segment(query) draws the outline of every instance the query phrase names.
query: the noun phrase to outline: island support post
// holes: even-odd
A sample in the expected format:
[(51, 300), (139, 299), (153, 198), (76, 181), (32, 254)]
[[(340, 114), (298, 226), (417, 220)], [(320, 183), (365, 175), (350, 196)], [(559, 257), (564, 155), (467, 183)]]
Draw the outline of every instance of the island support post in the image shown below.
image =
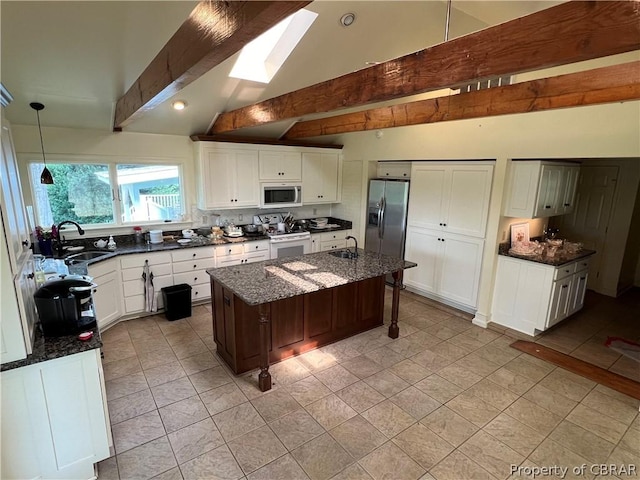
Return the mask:
[(259, 389), (263, 392), (267, 391), (271, 389), (271, 375), (269, 372), (269, 310), (270, 312), (269, 304), (261, 304), (259, 307), (259, 319), (260, 341), (260, 372), (258, 378), (258, 383)]
[(388, 336), (393, 339), (397, 339), (399, 335), (398, 318), (399, 306), (400, 292), (402, 284), (403, 274), (403, 270), (399, 270), (392, 273), (392, 276), (394, 280), (393, 289), (392, 305), (391, 314), (391, 324), (389, 327)]

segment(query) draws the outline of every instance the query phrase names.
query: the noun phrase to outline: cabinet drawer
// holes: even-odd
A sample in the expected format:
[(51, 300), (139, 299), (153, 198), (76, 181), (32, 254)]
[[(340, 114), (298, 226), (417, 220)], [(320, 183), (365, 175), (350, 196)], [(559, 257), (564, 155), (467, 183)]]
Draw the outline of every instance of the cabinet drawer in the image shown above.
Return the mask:
[(575, 263), (575, 268), (574, 270), (576, 273), (589, 268), (590, 262), (590, 256), (589, 258), (585, 258), (577, 261)]
[(251, 263), (260, 261), (269, 260), (270, 258), (270, 253), (267, 251), (258, 251), (254, 252), (248, 253), (245, 256), (246, 263)]
[[(123, 281), (136, 280), (141, 279), (143, 271), (143, 266), (140, 266), (136, 268), (129, 268), (121, 270), (122, 279)], [(172, 267), (170, 262), (166, 264), (154, 265), (150, 266), (150, 269), (154, 276), (154, 277), (168, 275), (172, 274)]]
[(210, 280), (209, 276), (206, 272), (206, 270), (197, 270), (197, 271), (181, 273), (174, 275), (174, 284), (188, 284), (192, 286), (205, 283), (208, 284)]
[(330, 240), (344, 240), (346, 236), (352, 235), (351, 234), (351, 230), (339, 230), (341, 231), (329, 232), (321, 233), (320, 235), (320, 239), (322, 242)]
[(244, 250), (243, 244), (240, 243), (236, 244), (232, 244), (220, 246), (215, 247), (216, 256), (217, 258), (226, 257), (231, 255), (235, 255), (242, 254)]
[(202, 284), (192, 287), (191, 294), (191, 300), (194, 301), (211, 298), (211, 287), (209, 283), (205, 283), (207, 284)]
[(244, 255), (228, 255), (223, 257), (218, 257), (216, 264), (217, 267), (222, 267), (236, 265), (240, 265), (243, 261)]
[(172, 261), (170, 252), (152, 252), (154, 253), (131, 255), (127, 255), (121, 258), (120, 261), (121, 268), (125, 269), (144, 266), (145, 260), (148, 260), (150, 266), (169, 263)]
[(268, 240), (263, 240), (265, 241), (261, 241), (249, 242), (245, 243), (243, 249), (244, 253), (260, 252), (269, 250), (270, 244)]
[(215, 260), (212, 256), (211, 258), (197, 260), (193, 260), (181, 262), (177, 262), (173, 264), (173, 273), (177, 273), (190, 272), (199, 270), (203, 270), (215, 267)]
[(562, 279), (575, 273), (575, 267), (574, 263), (568, 263), (568, 264), (558, 267), (555, 270), (553, 280), (557, 280)]
[(171, 252), (173, 262), (179, 262), (188, 260), (214, 258), (215, 254), (215, 247), (202, 247), (198, 248), (192, 248), (181, 250)]
[(320, 247), (320, 251), (325, 251), (337, 249), (346, 247), (346, 242), (343, 238), (343, 240), (330, 240), (321, 242)]
[[(144, 286), (145, 282), (141, 279), (122, 282), (122, 284), (124, 297), (140, 296), (144, 297)], [(153, 282), (155, 294), (160, 293), (160, 289), (167, 286), (173, 285), (173, 275), (166, 275), (164, 276), (154, 276)]]

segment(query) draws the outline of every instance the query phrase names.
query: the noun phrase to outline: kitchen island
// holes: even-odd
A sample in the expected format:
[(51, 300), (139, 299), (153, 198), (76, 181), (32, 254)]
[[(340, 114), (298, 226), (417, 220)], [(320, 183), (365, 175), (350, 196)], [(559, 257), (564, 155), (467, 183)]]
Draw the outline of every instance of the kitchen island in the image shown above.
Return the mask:
[(258, 379), (259, 387), (263, 392), (271, 388), (269, 364), (339, 340), (383, 324), (385, 276), (392, 273), (394, 280), (392, 315), (389, 336), (396, 339), (400, 333), (397, 323), (399, 299), (403, 270), (417, 265), (397, 258), (358, 250), (357, 258), (341, 258), (341, 251), (326, 252), (206, 270), (211, 278), (214, 336), (218, 353), (237, 375), (259, 366), (261, 370)]

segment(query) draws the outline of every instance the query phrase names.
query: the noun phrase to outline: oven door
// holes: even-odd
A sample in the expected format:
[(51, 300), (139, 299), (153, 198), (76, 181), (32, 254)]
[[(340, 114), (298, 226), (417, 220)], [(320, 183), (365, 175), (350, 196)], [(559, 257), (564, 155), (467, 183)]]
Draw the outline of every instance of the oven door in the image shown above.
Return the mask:
[(311, 238), (299, 239), (293, 239), (289, 240), (285, 238), (278, 238), (276, 239), (271, 239), (270, 250), (270, 259), (274, 259), (297, 256), (300, 256), (311, 252)]

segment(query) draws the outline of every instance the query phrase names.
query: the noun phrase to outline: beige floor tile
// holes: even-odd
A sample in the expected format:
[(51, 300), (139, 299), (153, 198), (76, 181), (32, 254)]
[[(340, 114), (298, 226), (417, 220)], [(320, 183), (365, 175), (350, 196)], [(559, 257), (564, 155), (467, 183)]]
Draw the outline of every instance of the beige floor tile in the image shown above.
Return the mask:
[(353, 463), (354, 459), (327, 433), (326, 433), (302, 445), (291, 452), (292, 456), (302, 467), (311, 480), (323, 480), (328, 479), (335, 475)]
[(419, 420), (423, 418), (427, 415), (441, 406), (442, 404), (415, 387), (411, 386), (410, 387), (389, 398), (390, 401), (401, 408), (406, 412), (410, 414), (414, 419)]
[(398, 434), (416, 422), (416, 420), (403, 410), (388, 400), (387, 400), (371, 408), (362, 413), (363, 417), (389, 438), (391, 438)]
[(573, 357), (581, 359), (587, 362), (606, 369), (610, 368), (620, 357), (619, 353), (613, 350), (607, 348), (603, 348), (602, 342), (598, 341), (587, 341), (576, 348), (569, 354)]
[(392, 350), (386, 346), (385, 346), (369, 351), (365, 352), (365, 356), (379, 364), (385, 368), (388, 368), (404, 360), (405, 356)]
[(492, 342), (480, 348), (474, 352), (478, 356), (499, 366), (503, 366), (521, 354), (518, 351), (509, 347), (502, 347)]
[(297, 360), (307, 369), (312, 372), (320, 371), (335, 365), (337, 361), (333, 356), (326, 353), (319, 349), (315, 349), (297, 357)]
[(468, 335), (466, 331), (453, 337), (448, 340), (456, 345), (456, 346), (461, 347), (471, 352), (472, 352), (484, 346), (488, 342), (483, 342), (478, 339)]
[(632, 475), (630, 471), (628, 475), (623, 474), (618, 477), (622, 479), (631, 478), (637, 478), (640, 474), (638, 471), (638, 455), (637, 448), (635, 451), (627, 449), (621, 446), (617, 446), (609, 457), (606, 463), (610, 465), (624, 466), (635, 466), (635, 475)]
[(433, 372), (417, 364), (410, 359), (406, 359), (389, 368), (390, 371), (410, 384), (414, 384), (427, 377)]
[(360, 356), (349, 359), (341, 363), (341, 366), (360, 379), (370, 376), (384, 369), (385, 368), (364, 355), (360, 355)]
[(457, 447), (463, 443), (475, 433), (479, 428), (446, 406), (442, 406), (421, 420), (420, 424), (424, 425), (437, 434), (449, 443)]
[(103, 355), (102, 362), (105, 366), (110, 363), (124, 359), (137, 357), (137, 353), (131, 340), (125, 341), (103, 346), (102, 351)]
[(244, 403), (212, 416), (216, 426), (227, 442), (264, 425), (266, 423), (250, 403)]
[(439, 355), (432, 351), (427, 349), (409, 358), (419, 365), (432, 371), (435, 372), (449, 365), (455, 361), (450, 359)]
[(177, 344), (199, 339), (199, 337), (193, 329), (190, 324), (187, 323), (184, 327), (182, 327), (178, 330), (172, 333), (164, 333), (164, 336), (168, 343), (172, 347)]
[(459, 365), (455, 364), (450, 365), (438, 371), (438, 375), (448, 381), (464, 389), (468, 388), (480, 381), (482, 377)]
[(150, 478), (167, 471), (177, 466), (177, 463), (167, 437), (164, 436), (117, 455), (117, 461), (121, 480), (124, 479)]
[(461, 452), (474, 461), (497, 478), (507, 478), (511, 473), (511, 465), (518, 465), (526, 458), (518, 453), (496, 438), (481, 430), (474, 435), (461, 446), (458, 448)]
[(336, 475), (330, 479), (332, 480), (372, 480), (372, 478), (360, 465), (356, 463), (346, 468)]
[[(617, 444), (626, 432), (628, 425), (603, 415), (596, 411), (582, 404), (580, 404), (567, 415), (566, 419), (575, 424), (589, 431), (594, 433), (608, 441)], [(640, 452), (640, 442), (638, 446)]]
[(547, 388), (540, 383), (539, 383), (526, 392), (523, 397), (537, 404), (537, 405), (561, 416), (565, 416), (577, 405), (576, 401), (572, 400), (555, 390)]
[(430, 471), (431, 475), (437, 480), (495, 480), (495, 477), (488, 472), (475, 462), (457, 450), (448, 456)]
[(204, 370), (189, 376), (191, 382), (198, 393), (201, 393), (212, 389), (232, 382), (232, 378), (230, 377), (222, 366), (217, 366), (210, 369)]
[(385, 400), (384, 396), (363, 381), (360, 381), (336, 393), (336, 395), (357, 412), (360, 413)]
[(149, 388), (145, 376), (141, 371), (136, 373), (105, 382), (107, 401), (112, 401)]
[(392, 441), (422, 467), (427, 470), (429, 470), (443, 459), (456, 448), (422, 424), (414, 424), (393, 438)]
[(177, 358), (180, 359), (186, 358), (200, 353), (205, 353), (209, 351), (209, 350), (205, 343), (194, 333), (196, 338), (186, 341), (174, 344), (171, 346)]
[(147, 352), (142, 353), (138, 353), (138, 358), (144, 370), (156, 367), (177, 361), (177, 358), (169, 345), (164, 347), (154, 348)]
[(290, 454), (286, 454), (246, 476), (248, 480), (274, 480), (278, 479), (295, 480), (309, 480), (309, 477), (305, 474), (303, 470)]
[(603, 385), (598, 384), (593, 390), (604, 394), (621, 402), (625, 403), (630, 406), (635, 408), (636, 410), (640, 410), (640, 400), (627, 395), (612, 389)]
[(507, 363), (503, 367), (511, 372), (525, 377), (537, 383), (550, 373), (551, 369), (543, 367), (525, 359), (526, 355), (522, 355), (515, 358)]
[(445, 404), (446, 406), (460, 415), (464, 417), (475, 425), (481, 427), (485, 425), (499, 414), (500, 410), (496, 408), (484, 401), (474, 396), (467, 392), (463, 392)]
[(316, 401), (304, 407), (314, 419), (324, 428), (328, 430), (342, 423), (358, 413), (333, 393)]
[(501, 334), (492, 331), (488, 329), (476, 326), (472, 324), (470, 328), (464, 331), (464, 334), (475, 339), (479, 340), (484, 345), (488, 344), (492, 342), (501, 337)]
[(184, 463), (224, 444), (224, 439), (214, 424), (212, 419), (208, 417), (202, 420), (173, 432), (168, 435), (175, 456), (179, 464)]
[(112, 426), (112, 430), (115, 449), (117, 454), (119, 454), (138, 446), (163, 436), (166, 434), (158, 412), (155, 410), (150, 412), (130, 419)]
[(272, 381), (277, 385), (288, 385), (296, 382), (310, 375), (310, 371), (301, 363), (295, 358), (291, 358), (271, 366), (269, 370), (272, 376)]
[(446, 340), (455, 336), (459, 333), (461, 333), (448, 327), (443, 323), (438, 323), (438, 324), (430, 326), (424, 329), (425, 332), (438, 338), (442, 340)]
[(550, 433), (549, 438), (590, 461), (596, 463), (601, 463), (605, 461), (613, 450), (615, 446), (614, 444), (585, 429), (566, 420), (564, 420)]
[[(567, 468), (565, 478), (577, 479), (581, 478), (585, 478), (584, 475), (576, 475), (572, 472), (573, 467), (585, 464), (590, 465), (591, 463), (585, 458), (564, 447), (564, 446), (554, 441), (550, 438), (547, 438), (536, 448), (529, 457), (529, 460), (540, 466), (552, 466), (564, 469)], [(556, 477), (561, 477), (560, 473), (556, 473)]]
[(455, 336), (445, 341), (441, 342), (436, 345), (428, 347), (429, 350), (451, 361), (452, 363), (460, 359), (469, 354), (472, 350), (466, 348), (458, 345), (454, 341)]
[(585, 378), (562, 369), (558, 368), (552, 372), (540, 381), (540, 385), (560, 394), (574, 401), (579, 402), (592, 390), (596, 383)]
[(387, 442), (359, 461), (360, 464), (375, 480), (395, 478), (401, 478), (409, 480), (418, 479), (425, 473), (425, 470), (406, 454), (396, 445), (391, 442)]
[(273, 432), (268, 426), (264, 426), (238, 437), (227, 444), (246, 475), (264, 466), (287, 453), (286, 449)]
[(519, 398), (518, 395), (486, 379), (485, 378), (468, 389), (467, 392), (483, 400), (492, 406), (502, 411)]
[(137, 392), (108, 402), (108, 407), (111, 424), (116, 424), (145, 413), (156, 410), (156, 405), (150, 390), (148, 388)]
[(293, 450), (304, 443), (324, 433), (325, 429), (319, 424), (314, 419), (309, 413), (304, 410), (297, 410), (268, 424), (289, 451)]
[(445, 403), (453, 398), (462, 392), (462, 388), (435, 374), (426, 378), (415, 384), (415, 387), (421, 390), (433, 398), (442, 403)]
[(191, 375), (196, 373), (219, 365), (219, 363), (210, 351), (205, 352), (190, 356), (180, 359), (180, 362), (187, 375)]
[(315, 373), (315, 377), (328, 387), (331, 391), (336, 392), (360, 380), (359, 378), (341, 365), (336, 365)]
[(180, 467), (181, 472), (185, 480), (219, 479), (234, 480), (240, 479), (244, 475), (241, 469), (227, 445), (224, 445), (182, 464)]
[(484, 427), (483, 430), (504, 443), (512, 449), (522, 455), (527, 456), (546, 438), (541, 434), (510, 416), (504, 413), (502, 413)]
[(520, 398), (504, 410), (508, 415), (530, 427), (539, 433), (546, 436), (559, 424), (563, 418), (540, 407), (534, 403), (524, 398)]
[(279, 389), (272, 392), (267, 392), (267, 394), (258, 398), (252, 400), (250, 401), (267, 423), (301, 408), (301, 406), (285, 389)]
[(248, 401), (247, 397), (242, 392), (235, 383), (232, 382), (204, 392), (199, 395), (201, 400), (209, 413), (212, 416), (231, 408), (239, 405)]
[(628, 424), (633, 421), (633, 419), (637, 417), (639, 409), (634, 403), (640, 403), (638, 400), (630, 403), (616, 397), (613, 397), (599, 390), (598, 386), (593, 390), (583, 399), (581, 403), (586, 406), (595, 410), (601, 414), (622, 422)]
[(387, 441), (387, 438), (378, 430), (360, 415), (357, 415), (329, 431), (332, 437), (356, 460), (363, 457)]
[(285, 387), (289, 393), (297, 402), (303, 406), (305, 406), (323, 397), (332, 393), (327, 387), (314, 376), (309, 376)]
[(396, 375), (389, 370), (384, 370), (362, 380), (384, 396), (388, 398), (411, 386), (405, 381)]
[(135, 334), (131, 336), (134, 348), (138, 355), (142, 355), (160, 349), (165, 350), (170, 347), (160, 330), (154, 334), (149, 335), (145, 334), (144, 336)]
[(640, 453), (640, 429), (638, 428), (630, 427), (623, 437), (620, 442), (620, 446), (626, 449), (631, 452)]
[[(387, 345), (387, 347), (400, 355), (404, 357), (409, 357), (414, 355), (423, 351), (427, 345), (423, 342), (419, 342), (412, 339), (410, 334), (409, 336), (396, 339), (395, 341)], [(433, 342), (432, 345), (436, 345)], [(417, 337), (420, 338), (421, 336)]]
[(453, 364), (464, 368), (482, 377), (486, 377), (500, 368), (499, 365), (480, 356), (475, 352), (474, 352), (458, 360)]
[(187, 375), (186, 374), (180, 363), (177, 361), (156, 367), (148, 369), (144, 371), (145, 376), (150, 387), (152, 387), (175, 380), (176, 380)]
[(160, 408), (167, 405), (193, 396), (197, 393), (188, 377), (184, 377), (179, 379), (156, 386), (151, 389), (156, 405)]
[(187, 426), (203, 420), (210, 415), (198, 396), (196, 395), (160, 408), (159, 411), (163, 424), (168, 434)]
[(523, 395), (528, 390), (535, 385), (535, 382), (526, 377), (513, 372), (505, 368), (501, 368), (496, 371), (487, 377), (491, 381), (519, 395)]
[(637, 382), (640, 382), (640, 368), (638, 368), (638, 362), (630, 358), (625, 356), (621, 356), (609, 369), (611, 371), (619, 374), (629, 378)]
[(98, 471), (98, 475), (101, 480), (120, 480), (116, 458), (117, 457), (113, 456), (109, 458), (102, 461), (97, 464)]
[(105, 381), (111, 380), (142, 371), (143, 370), (136, 356), (131, 358), (124, 358), (105, 364), (103, 368)]
[(171, 469), (158, 475), (153, 477), (152, 480), (183, 480), (183, 477), (179, 468), (180, 467), (175, 467)]

